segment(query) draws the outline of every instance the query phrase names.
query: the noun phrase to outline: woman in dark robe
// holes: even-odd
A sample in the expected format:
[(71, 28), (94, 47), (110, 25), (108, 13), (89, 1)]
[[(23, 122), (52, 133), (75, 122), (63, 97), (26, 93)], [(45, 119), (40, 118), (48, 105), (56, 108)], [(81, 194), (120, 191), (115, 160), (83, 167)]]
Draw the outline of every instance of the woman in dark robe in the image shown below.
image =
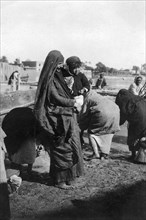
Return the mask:
[(50, 174), (54, 181), (55, 186), (64, 189), (68, 189), (72, 187), (71, 182), (77, 177), (81, 176), (83, 173), (83, 161), (82, 157), (80, 140), (79, 135), (79, 128), (76, 120), (75, 111), (77, 104), (75, 100), (73, 99), (64, 79), (64, 76), (67, 76), (65, 71), (62, 66), (64, 59), (63, 55), (58, 51), (55, 50), (50, 52), (46, 58), (39, 80), (36, 95), (36, 99), (34, 109), (35, 116), (40, 125), (42, 129), (42, 134), (45, 136), (46, 148), (49, 148), (50, 152), (51, 162), (50, 170)]
[(115, 103), (119, 106), (120, 110), (120, 125), (124, 124), (125, 121), (128, 121), (128, 134), (127, 143), (132, 154), (131, 158), (134, 159), (136, 155), (136, 151), (139, 151), (137, 143), (141, 138), (146, 136), (146, 103), (145, 99), (139, 96), (133, 94), (127, 90), (126, 89), (122, 89), (118, 92)]

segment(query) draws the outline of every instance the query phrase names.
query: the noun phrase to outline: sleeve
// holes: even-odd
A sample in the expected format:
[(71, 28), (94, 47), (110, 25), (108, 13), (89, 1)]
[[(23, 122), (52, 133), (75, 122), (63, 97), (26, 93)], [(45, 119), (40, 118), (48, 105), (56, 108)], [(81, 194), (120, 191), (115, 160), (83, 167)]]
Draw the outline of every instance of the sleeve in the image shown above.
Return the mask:
[(59, 94), (55, 86), (52, 86), (51, 95), (51, 97), (54, 102), (52, 102), (58, 105), (58, 106), (67, 107), (73, 107), (75, 103), (75, 100), (74, 99), (66, 98), (60, 95)]
[(131, 84), (128, 90), (133, 94), (135, 95), (139, 95), (138, 94), (136, 90), (136, 88), (134, 84)]
[(0, 147), (4, 150), (2, 151), (7, 152), (6, 149), (4, 141), (4, 139), (6, 136), (6, 135), (2, 128), (0, 126)]
[(79, 126), (81, 130), (87, 130), (89, 126), (88, 127), (89, 123), (90, 117), (89, 113), (90, 115), (90, 110), (89, 106), (88, 101), (84, 100), (86, 101), (84, 103), (82, 109), (79, 116)]
[(89, 92), (90, 89), (90, 86), (89, 82), (87, 78), (83, 73), (81, 76), (81, 79), (83, 87), (87, 88)]

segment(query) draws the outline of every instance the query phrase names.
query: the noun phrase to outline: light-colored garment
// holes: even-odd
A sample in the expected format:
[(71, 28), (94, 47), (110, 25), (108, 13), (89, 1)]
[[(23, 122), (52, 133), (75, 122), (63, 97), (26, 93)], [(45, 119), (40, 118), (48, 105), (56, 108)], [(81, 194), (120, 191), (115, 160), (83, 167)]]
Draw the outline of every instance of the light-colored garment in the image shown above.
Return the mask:
[(128, 90), (133, 94), (135, 95), (139, 95), (139, 93), (141, 89), (143, 86), (141, 83), (138, 87), (135, 83), (132, 83), (129, 88)]
[(35, 160), (36, 156), (36, 148), (35, 139), (33, 138), (29, 138), (27, 139), (22, 143), (20, 148), (16, 153), (11, 156), (12, 163), (13, 162), (17, 164), (33, 164)]
[(135, 158), (135, 161), (138, 162), (146, 164), (146, 149), (143, 149), (141, 146)]
[(10, 189), (11, 193), (17, 192), (19, 188), (20, 187), (22, 182), (22, 178), (14, 174), (14, 175), (11, 176), (8, 182), (9, 185), (11, 189), (11, 191)]
[(88, 128), (88, 133), (97, 135), (112, 134), (120, 130), (119, 122), (120, 120), (120, 114), (119, 107), (111, 100), (96, 93), (95, 91), (91, 90), (87, 95), (84, 102), (83, 107), (80, 113), (79, 119), (79, 123), (81, 130), (87, 130)]
[(0, 183), (6, 183), (7, 181), (6, 173), (4, 161), (5, 157), (5, 153), (2, 147), (0, 145)]
[(5, 165), (4, 163), (6, 150), (4, 142), (4, 137), (5, 139), (6, 135), (0, 126), (0, 183), (6, 183), (7, 181), (6, 174)]
[[(97, 150), (100, 156), (100, 153), (109, 154), (112, 141), (112, 139), (114, 135), (115, 134), (108, 134), (97, 136), (93, 134), (89, 134), (90, 143), (93, 144), (91, 143), (96, 143)], [(94, 139), (93, 141), (91, 140)]]
[(64, 79), (69, 89), (72, 91), (73, 83), (74, 85), (74, 80), (73, 76), (67, 76), (69, 77), (64, 77)]
[(78, 95), (80, 96), (75, 96), (74, 98), (76, 102), (76, 109), (77, 107), (78, 112), (80, 112), (84, 101), (84, 99), (83, 95)]

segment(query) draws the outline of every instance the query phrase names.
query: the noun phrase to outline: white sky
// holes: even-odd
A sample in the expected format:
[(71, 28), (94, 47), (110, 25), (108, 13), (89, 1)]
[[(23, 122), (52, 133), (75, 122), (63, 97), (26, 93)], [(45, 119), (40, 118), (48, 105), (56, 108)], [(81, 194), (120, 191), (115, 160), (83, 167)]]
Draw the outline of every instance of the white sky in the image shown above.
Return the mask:
[(37, 1), (1, 1), (1, 56), (3, 55), (7, 56), (8, 60), (12, 63), (16, 58), (20, 58), (21, 61), (26, 59), (44, 61), (45, 58), (50, 50), (55, 49), (60, 50), (66, 59), (70, 56), (75, 55), (80, 57), (83, 62), (89, 61), (94, 65), (100, 61), (109, 67), (119, 68), (132, 68), (133, 65), (140, 65), (146, 63), (146, 1), (141, 0), (137, 1), (130, 0), (120, 1), (58, 1)]

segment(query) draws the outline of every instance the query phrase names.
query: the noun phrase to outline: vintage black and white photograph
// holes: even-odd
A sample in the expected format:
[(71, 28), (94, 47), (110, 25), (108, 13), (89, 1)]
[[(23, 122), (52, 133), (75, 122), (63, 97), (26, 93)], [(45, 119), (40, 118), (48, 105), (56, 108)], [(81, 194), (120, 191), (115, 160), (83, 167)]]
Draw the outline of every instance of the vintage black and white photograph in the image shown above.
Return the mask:
[(146, 220), (146, 0), (63, 0), (7, 0), (1, 0), (0, 43), (0, 220), (118, 220)]

